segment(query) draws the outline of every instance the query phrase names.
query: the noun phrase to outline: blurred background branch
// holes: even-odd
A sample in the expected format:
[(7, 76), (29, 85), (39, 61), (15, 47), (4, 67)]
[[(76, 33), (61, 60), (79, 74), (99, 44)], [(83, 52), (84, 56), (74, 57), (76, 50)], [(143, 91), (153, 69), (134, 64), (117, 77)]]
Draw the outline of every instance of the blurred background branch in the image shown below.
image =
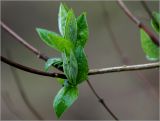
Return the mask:
[[(28, 108), (33, 115), (39, 120), (43, 120), (42, 116), (38, 113), (34, 107), (29, 100), (25, 92), (22, 83), (21, 85), (21, 81), (17, 72), (16, 73), (16, 69), (15, 71), (11, 66), (10, 69), (15, 81), (15, 83), (21, 96), (21, 97)], [(13, 59), (11, 53), (10, 54), (9, 50), (7, 50), (7, 56), (12, 59)]]

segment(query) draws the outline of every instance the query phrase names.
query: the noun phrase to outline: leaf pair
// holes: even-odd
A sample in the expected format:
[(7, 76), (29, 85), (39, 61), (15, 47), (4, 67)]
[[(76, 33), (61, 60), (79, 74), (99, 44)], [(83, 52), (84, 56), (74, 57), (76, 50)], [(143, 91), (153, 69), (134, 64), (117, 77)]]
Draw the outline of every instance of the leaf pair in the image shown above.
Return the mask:
[[(60, 6), (58, 17), (59, 16), (58, 22), (59, 24), (59, 29), (61, 34), (65, 39), (69, 40), (73, 43), (74, 47), (73, 52), (71, 52), (69, 56), (65, 55), (65, 53), (63, 53), (63, 62), (64, 62), (63, 66), (64, 72), (69, 80), (73, 85), (75, 85), (79, 84), (83, 80), (87, 79), (86, 77), (88, 73), (88, 65), (86, 57), (84, 51), (84, 47), (88, 38), (88, 26), (85, 13), (82, 13), (76, 20), (76, 18), (72, 9), (69, 10), (67, 6), (66, 8), (66, 5), (62, 4)], [(71, 61), (68, 61), (69, 60)]]
[(59, 29), (61, 36), (53, 32), (44, 29), (38, 28), (36, 29), (41, 39), (49, 46), (53, 48), (62, 53), (62, 57), (60, 58), (49, 58), (45, 65), (45, 69), (47, 72), (50, 66), (54, 66), (60, 68), (64, 67), (63, 68), (64, 74), (66, 75), (67, 79), (68, 80), (61, 79), (57, 79), (59, 83), (63, 85), (63, 87), (57, 94), (54, 100), (53, 105), (55, 111), (58, 118), (61, 116), (64, 111), (70, 107), (77, 98), (78, 96), (78, 92), (77, 85), (87, 79), (88, 75), (88, 64), (86, 56), (84, 51), (84, 47), (87, 41), (88, 37), (88, 26), (86, 17), (86, 13), (82, 13), (78, 18), (76, 18), (72, 9), (67, 9), (69, 8), (65, 5), (61, 3), (60, 5), (58, 17), (58, 23)]
[[(154, 43), (153, 42), (149, 35), (142, 29), (140, 29), (141, 39), (141, 43), (144, 53), (145, 53), (148, 60), (155, 61), (159, 59), (159, 56), (160, 48)], [(160, 29), (159, 31), (160, 27), (159, 29), (160, 25), (160, 13), (154, 12), (153, 11), (153, 15), (154, 19), (152, 20), (151, 21), (151, 25), (155, 31), (156, 33), (160, 34)]]
[(85, 45), (88, 38), (89, 33), (88, 30), (88, 26), (86, 17), (86, 13), (85, 12), (80, 15), (76, 20), (76, 18), (72, 9), (69, 10), (67, 6), (66, 5), (61, 3), (60, 5), (58, 17), (58, 23), (60, 32), (63, 37), (74, 42), (74, 44), (78, 46), (81, 45), (83, 48), (84, 46)]

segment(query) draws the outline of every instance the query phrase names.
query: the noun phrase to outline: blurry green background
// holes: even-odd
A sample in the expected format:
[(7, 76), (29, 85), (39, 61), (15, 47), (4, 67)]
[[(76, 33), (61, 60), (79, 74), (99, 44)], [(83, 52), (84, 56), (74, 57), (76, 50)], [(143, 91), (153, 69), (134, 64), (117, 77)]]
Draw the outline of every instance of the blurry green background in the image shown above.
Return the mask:
[[(66, 1), (65, 3), (74, 10), (77, 16), (82, 12), (86, 10), (90, 33), (89, 39), (85, 50), (88, 58), (90, 69), (95, 68), (99, 68), (117, 66), (123, 65), (121, 57), (116, 50), (108, 30), (109, 29), (108, 24), (114, 33), (116, 39), (125, 56), (129, 58), (132, 64), (148, 63), (143, 52), (141, 48), (139, 30), (135, 24), (125, 15), (115, 1), (87, 1)], [(143, 80), (137, 77), (137, 72), (124, 72), (109, 74), (90, 76), (89, 79), (98, 93), (105, 101), (109, 107), (120, 120), (157, 120), (159, 117), (159, 94), (158, 87), (159, 89), (158, 69), (142, 70), (140, 72), (147, 79)], [(35, 30), (36, 27), (40, 27), (57, 32), (59, 32), (57, 23), (58, 10), (60, 2), (52, 1), (13, 1), (15, 2), (7, 1), (1, 1), (1, 20), (10, 27), (28, 42), (50, 57), (60, 56), (60, 54), (43, 43), (38, 36)], [(23, 88), (30, 102), (42, 117), (47, 120), (57, 119), (52, 107), (53, 98), (61, 87), (54, 78), (45, 77), (25, 72), (20, 70), (14, 69), (14, 70), (18, 75)], [(1, 91), (2, 95), (1, 102), (1, 117), (3, 120), (32, 119), (36, 119), (24, 102), (19, 92), (12, 72), (10, 66), (9, 66), (1, 62)], [(86, 82), (85, 82), (79, 86), (79, 98), (70, 109), (66, 111), (61, 119), (80, 119), (78, 120), (87, 119), (85, 120), (95, 119), (99, 120), (112, 119), (108, 112), (103, 108), (91, 91)], [(5, 31), (1, 28), (1, 45), (2, 55), (24, 65), (43, 70), (44, 68), (44, 62), (40, 60), (31, 52), (19, 43)], [(137, 2), (125, 2), (131, 11), (142, 21), (149, 27), (150, 23), (148, 15), (145, 11), (140, 2), (136, 1)], [(146, 1), (151, 11), (158, 11), (158, 1)], [(10, 57), (6, 54), (9, 50)]]

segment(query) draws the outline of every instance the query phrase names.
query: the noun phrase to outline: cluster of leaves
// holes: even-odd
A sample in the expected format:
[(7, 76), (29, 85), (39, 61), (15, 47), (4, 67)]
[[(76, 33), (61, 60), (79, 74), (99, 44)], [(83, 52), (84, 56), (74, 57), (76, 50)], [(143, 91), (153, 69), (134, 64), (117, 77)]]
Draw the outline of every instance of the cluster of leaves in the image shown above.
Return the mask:
[[(159, 59), (159, 55), (160, 49), (152, 40), (148, 34), (142, 29), (140, 29), (141, 39), (141, 43), (143, 50), (146, 55), (146, 58), (151, 61), (155, 61)], [(160, 13), (154, 12), (153, 11), (153, 15), (154, 19), (151, 20), (151, 25), (155, 32), (159, 35), (160, 35)]]
[(54, 99), (53, 104), (54, 110), (58, 118), (62, 115), (63, 112), (71, 106), (78, 97), (78, 90), (77, 85), (79, 84), (88, 78), (88, 64), (84, 50), (84, 47), (88, 39), (88, 34), (89, 34), (88, 30), (88, 26), (86, 18), (86, 13), (82, 13), (81, 15), (76, 18), (72, 9), (69, 9), (66, 5), (61, 3), (59, 8), (58, 21), (59, 30), (61, 35), (55, 33), (41, 28), (36, 29), (41, 39), (49, 46), (55, 49), (60, 52), (61, 52), (62, 56), (58, 58), (49, 58), (45, 65), (45, 70), (47, 71), (51, 65), (59, 68), (63, 68), (64, 74), (65, 74), (67, 78), (66, 80), (62, 79), (57, 79), (59, 83), (63, 85), (63, 86), (57, 94)]

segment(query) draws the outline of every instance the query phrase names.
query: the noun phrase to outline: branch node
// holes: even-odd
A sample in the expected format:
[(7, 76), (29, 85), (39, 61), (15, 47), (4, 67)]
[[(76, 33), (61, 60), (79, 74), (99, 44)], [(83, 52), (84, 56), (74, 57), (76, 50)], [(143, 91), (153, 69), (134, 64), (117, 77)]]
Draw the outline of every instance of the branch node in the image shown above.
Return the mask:
[(105, 103), (104, 102), (103, 98), (99, 98), (99, 102), (101, 103)]
[(138, 28), (142, 28), (142, 24), (141, 21), (138, 21), (137, 24)]
[(37, 58), (40, 58), (41, 56), (41, 54), (38, 50), (37, 54)]

